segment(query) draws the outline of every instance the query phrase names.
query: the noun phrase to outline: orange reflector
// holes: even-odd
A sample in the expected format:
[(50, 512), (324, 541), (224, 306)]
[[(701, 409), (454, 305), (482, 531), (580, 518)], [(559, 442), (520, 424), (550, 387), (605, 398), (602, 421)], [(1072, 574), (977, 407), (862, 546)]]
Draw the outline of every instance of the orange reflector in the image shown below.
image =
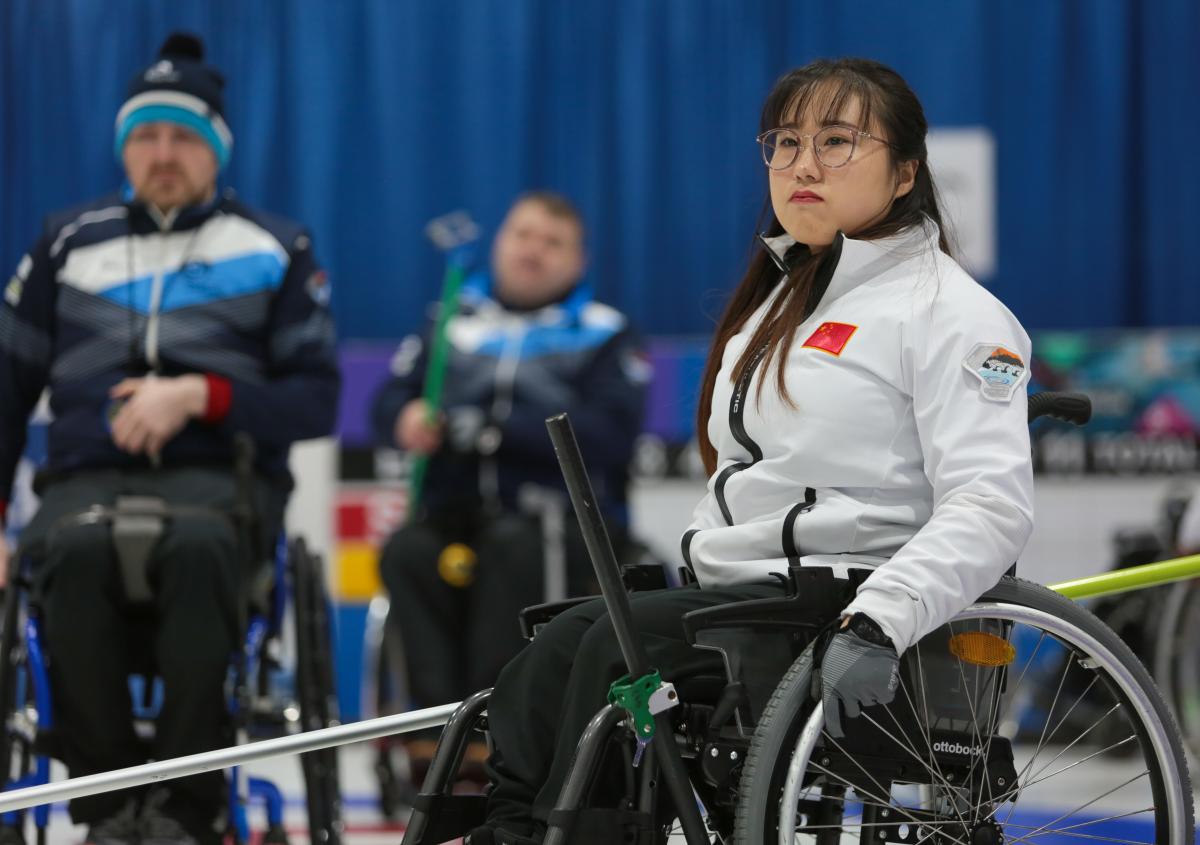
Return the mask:
[(1015, 659), (1015, 649), (1004, 639), (996, 635), (979, 631), (958, 633), (951, 637), (949, 644), (950, 652), (965, 662), (978, 666), (993, 667), (1008, 665)]

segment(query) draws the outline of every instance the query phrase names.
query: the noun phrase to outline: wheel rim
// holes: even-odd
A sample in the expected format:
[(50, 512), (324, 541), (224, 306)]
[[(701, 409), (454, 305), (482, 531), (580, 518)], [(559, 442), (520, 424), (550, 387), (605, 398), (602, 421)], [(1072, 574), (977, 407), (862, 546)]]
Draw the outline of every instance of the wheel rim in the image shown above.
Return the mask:
[[(333, 698), (328, 607), (319, 560), (298, 543), (291, 552), (296, 605), (297, 659), (297, 687), (302, 729), (311, 730), (336, 724), (335, 702)], [(325, 845), (340, 842), (342, 829), (336, 749), (324, 749), (302, 755), (310, 833), (314, 845)]]
[[(788, 845), (813, 838), (822, 843), (839, 840), (840, 834), (862, 834), (862, 841), (959, 842), (1049, 843), (1190, 841), (1183, 798), (1170, 773), (1176, 766), (1170, 736), (1136, 677), (1109, 648), (1086, 631), (1050, 613), (1019, 605), (990, 603), (971, 606), (951, 623), (955, 631), (994, 630), (996, 623), (1005, 623), (1017, 638), (1032, 630), (1038, 638), (1007, 670), (1007, 683), (1001, 694), (1002, 673), (990, 669), (991, 679), (971, 678), (959, 659), (960, 690), (976, 724), (998, 724), (998, 732), (973, 730), (981, 754), (957, 767), (976, 788), (967, 790), (952, 783), (956, 769), (931, 748), (956, 750), (963, 746), (946, 742), (917, 715), (930, 707), (932, 699), (916, 692), (918, 685), (906, 676), (891, 706), (865, 711), (862, 719), (886, 737), (889, 732), (901, 759), (910, 758), (911, 782), (929, 781), (925, 796), (906, 797), (915, 787), (870, 773), (849, 774), (833, 765), (842, 747), (823, 731), (823, 714), (814, 710), (795, 744), (779, 804), (779, 844)], [(1080, 690), (1063, 691), (1075, 662), (1063, 658), (1052, 700), (1031, 746), (1027, 713), (1004, 714), (1008, 702), (1027, 701), (1019, 688), (1034, 681), (1048, 652), (1088, 660), (1081, 668), (1089, 682)], [(823, 830), (799, 810), (814, 807), (822, 784), (848, 787), (862, 805), (859, 815)], [(1141, 748), (1145, 769), (1135, 766), (1092, 787), (1085, 779), (1085, 764), (1130, 746)], [(991, 760), (1002, 755), (1005, 728), (1022, 727), (1011, 748), (1017, 787), (1001, 787), (992, 782)], [(1024, 798), (1039, 809), (1043, 798), (1066, 795), (1082, 783), (1089, 789), (1083, 797), (1071, 796), (1067, 813), (1017, 807)], [(923, 640), (908, 662), (914, 676), (932, 674)], [(1152, 823), (1149, 835), (1115, 834), (1110, 830), (1143, 830), (1148, 816)], [(1101, 713), (1090, 726), (1070, 721), (1081, 714)], [(925, 723), (923, 735), (904, 730), (905, 720)], [(1123, 715), (1122, 729), (1115, 734), (1107, 723)], [(897, 836), (901, 824), (908, 827), (908, 840)], [(895, 715), (907, 709), (915, 718)]]
[[(1188, 641), (1177, 657), (1179, 682), (1177, 689), (1177, 704), (1183, 723), (1184, 733), (1195, 753), (1200, 754), (1200, 662), (1197, 658), (1195, 648), (1196, 639)], [(1192, 587), (1186, 605), (1187, 610), (1184, 620), (1186, 636), (1194, 636), (1200, 633), (1200, 595), (1193, 585), (1188, 585)]]
[(1162, 644), (1156, 657), (1156, 679), (1164, 691), (1168, 694), (1186, 740), (1194, 753), (1200, 756), (1200, 660), (1196, 656), (1195, 644), (1200, 633), (1200, 584), (1194, 580), (1175, 585), (1168, 597), (1164, 610), (1159, 642)]

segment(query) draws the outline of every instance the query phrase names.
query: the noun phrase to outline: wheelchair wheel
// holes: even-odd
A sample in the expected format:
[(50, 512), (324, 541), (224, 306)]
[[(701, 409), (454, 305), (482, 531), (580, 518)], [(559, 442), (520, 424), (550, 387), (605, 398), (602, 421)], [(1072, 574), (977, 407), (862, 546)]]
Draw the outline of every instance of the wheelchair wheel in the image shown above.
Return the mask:
[[(289, 551), (289, 563), (295, 598), (296, 655), (296, 688), (302, 729), (306, 731), (332, 726), (339, 722), (334, 680), (330, 604), (320, 559), (308, 550), (301, 539), (293, 542)], [(331, 748), (301, 754), (311, 841), (314, 845), (340, 845), (343, 830), (337, 749)]]
[[(831, 843), (853, 838), (861, 841), (963, 843), (1114, 841), (1126, 843), (1191, 843), (1194, 835), (1191, 785), (1177, 727), (1146, 670), (1114, 633), (1078, 605), (1042, 587), (1008, 578), (950, 623), (911, 647), (903, 658), (900, 687), (892, 704), (866, 708), (858, 719), (843, 721), (848, 736), (835, 740), (823, 730), (824, 718), (811, 699), (811, 654), (800, 657), (777, 688), (756, 729), (741, 778), (734, 843)], [(1048, 692), (1024, 708), (1023, 686), (1039, 683)]]
[(1155, 652), (1155, 678), (1163, 692), (1170, 700), (1186, 741), (1194, 754), (1200, 755), (1200, 658), (1197, 654), (1196, 644), (1200, 639), (1200, 581), (1185, 581), (1172, 586), (1163, 605), (1158, 624), (1158, 635)]
[[(31, 666), (30, 656), (22, 632), (28, 610), (21, 596), (30, 589), (24, 578), (18, 576), (3, 592), (3, 619), (0, 623), (0, 759), (3, 763), (1, 788), (35, 774), (36, 756), (45, 753), (46, 736), (39, 734), (38, 710), (35, 705), (37, 690), (47, 683), (46, 678)], [(0, 826), (0, 834), (6, 829)]]
[(12, 763), (17, 727), (13, 724), (15, 715), (24, 704), (17, 701), (18, 674), (22, 671), (21, 662), (22, 658), (17, 649), (17, 632), (20, 613), (19, 590), (15, 584), (11, 584), (4, 590), (3, 618), (0, 622), (0, 717), (4, 718), (0, 735), (0, 759), (4, 765), (2, 788), (12, 777)]

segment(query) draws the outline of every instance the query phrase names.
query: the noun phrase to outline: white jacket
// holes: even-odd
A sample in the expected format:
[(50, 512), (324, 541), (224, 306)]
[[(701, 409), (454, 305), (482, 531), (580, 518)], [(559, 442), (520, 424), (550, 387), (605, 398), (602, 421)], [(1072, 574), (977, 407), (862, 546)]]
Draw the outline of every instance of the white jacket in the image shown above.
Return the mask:
[[(902, 650), (949, 619), (994, 584), (1016, 560), (1032, 530), (1033, 484), (1025, 386), (1031, 349), (1029, 338), (1013, 315), (937, 247), (938, 227), (928, 224), (876, 242), (843, 239), (839, 261), (820, 304), (800, 328), (786, 362), (786, 381), (793, 409), (775, 391), (775, 361), (765, 375), (759, 365), (741, 391), (731, 381), (731, 372), (767, 306), (763, 305), (725, 346), (707, 427), (719, 462), (683, 542), (684, 556), (703, 588), (765, 581), (795, 560), (804, 565), (877, 566), (846, 611), (869, 614)], [(784, 235), (771, 245), (780, 254), (795, 241)], [(768, 379), (758, 400), (757, 387), (763, 377)]]

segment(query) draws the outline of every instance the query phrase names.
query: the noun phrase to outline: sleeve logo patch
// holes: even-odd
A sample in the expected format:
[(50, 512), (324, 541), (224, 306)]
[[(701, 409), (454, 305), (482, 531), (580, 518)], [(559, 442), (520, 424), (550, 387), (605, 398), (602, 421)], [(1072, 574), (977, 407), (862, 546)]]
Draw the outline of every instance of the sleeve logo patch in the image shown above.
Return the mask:
[(20, 301), (23, 289), (23, 281), (18, 277), (14, 275), (9, 281), (4, 291), (4, 299), (11, 307), (16, 308)]
[(634, 384), (641, 385), (649, 383), (653, 374), (653, 367), (647, 355), (640, 350), (626, 350), (622, 355), (620, 361), (621, 370), (627, 379)]
[(307, 280), (305, 287), (311, 298), (321, 307), (328, 307), (331, 296), (331, 289), (329, 283), (328, 275), (326, 271), (320, 269), (313, 272)]
[(846, 346), (859, 327), (851, 324), (835, 322), (825, 322), (819, 326), (807, 340), (802, 344), (802, 348), (811, 348), (820, 350), (839, 357)]
[(418, 335), (409, 335), (402, 340), (391, 360), (390, 369), (393, 376), (400, 377), (405, 377), (413, 371), (418, 361), (424, 344)]
[(1019, 354), (1001, 345), (993, 343), (979, 343), (974, 346), (963, 362), (963, 367), (970, 373), (979, 379), (983, 396), (989, 400), (1006, 402), (1010, 400), (1016, 390), (1024, 381), (1028, 371), (1026, 364)]

